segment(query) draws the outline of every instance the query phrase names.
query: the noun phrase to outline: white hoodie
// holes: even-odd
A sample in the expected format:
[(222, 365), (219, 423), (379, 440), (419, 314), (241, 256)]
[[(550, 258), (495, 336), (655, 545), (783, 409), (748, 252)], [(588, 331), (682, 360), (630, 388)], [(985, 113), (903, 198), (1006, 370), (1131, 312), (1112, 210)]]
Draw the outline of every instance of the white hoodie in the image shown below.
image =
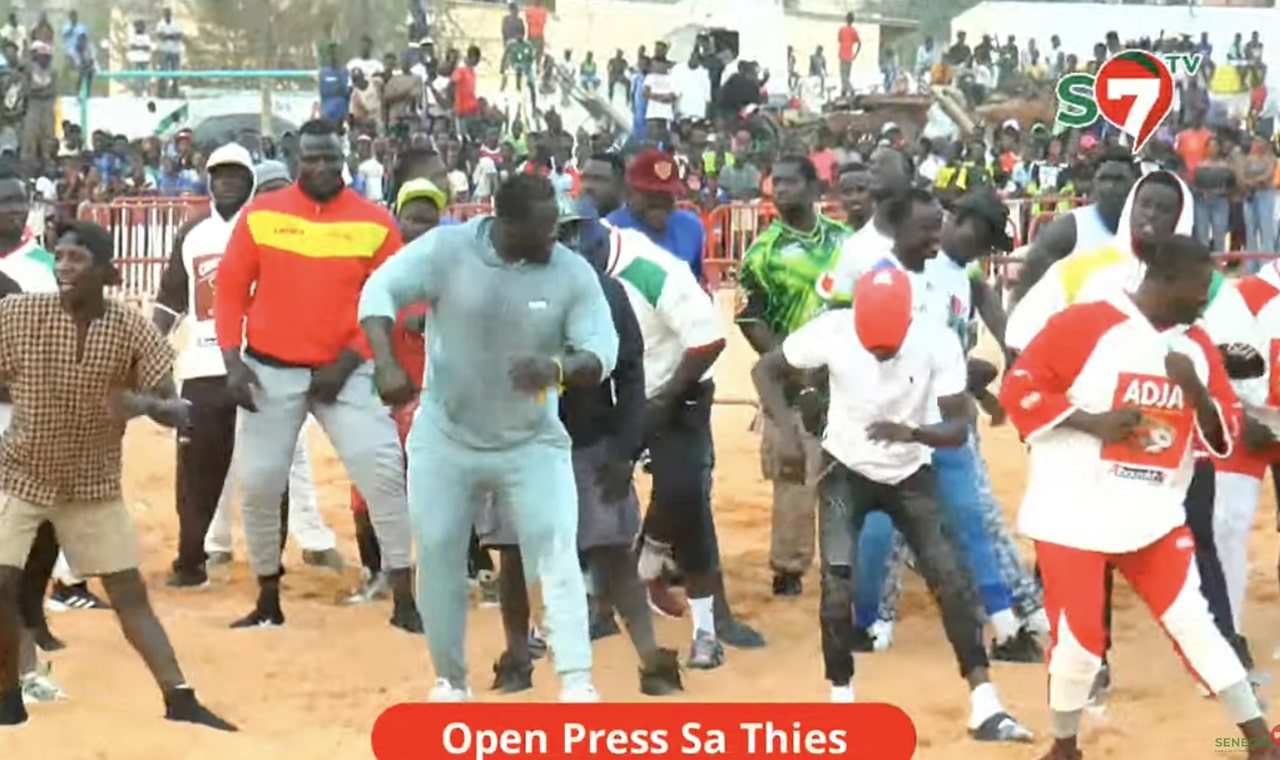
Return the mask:
[[(1145, 266), (1132, 251), (1131, 211), (1134, 200), (1140, 187), (1156, 174), (1164, 174), (1177, 182), (1182, 194), (1182, 204), (1174, 230), (1176, 234), (1191, 235), (1194, 227), (1194, 202), (1192, 193), (1177, 175), (1157, 170), (1136, 182), (1127, 199), (1112, 243), (1102, 249), (1074, 253), (1054, 264), (1010, 314), (1005, 342), (1013, 350), (1022, 350), (1051, 317), (1072, 304), (1109, 299), (1120, 291), (1136, 289), (1145, 272)], [(1215, 275), (1207, 308), (1199, 323), (1217, 345), (1244, 343), (1262, 351), (1254, 317), (1236, 287), (1220, 275)], [(1244, 403), (1249, 404), (1265, 399), (1267, 386), (1265, 378), (1232, 382)]]
[[(189, 324), (188, 339), (176, 361), (178, 380), (221, 376), (226, 372), (220, 349), (217, 344), (213, 319), (213, 296), (217, 270), (240, 212), (225, 220), (214, 208), (209, 213), (189, 228), (175, 244), (175, 249), (162, 280), (158, 306), (187, 319)], [(254, 165), (251, 156), (244, 147), (235, 142), (214, 149), (207, 162), (207, 170), (228, 165), (243, 166), (253, 177)]]

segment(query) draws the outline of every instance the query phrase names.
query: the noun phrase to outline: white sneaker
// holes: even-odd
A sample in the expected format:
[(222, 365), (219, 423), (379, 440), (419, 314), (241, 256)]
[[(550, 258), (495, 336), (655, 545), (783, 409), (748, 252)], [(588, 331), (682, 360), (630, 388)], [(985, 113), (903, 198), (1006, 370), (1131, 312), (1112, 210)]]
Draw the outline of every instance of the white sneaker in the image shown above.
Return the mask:
[(842, 686), (831, 685), (830, 702), (836, 704), (851, 704), (855, 703), (855, 696), (852, 684)]
[(869, 632), (873, 639), (873, 647), (874, 651), (879, 652), (885, 651), (892, 646), (894, 622), (885, 620), (878, 620), (870, 626)]
[(36, 704), (51, 703), (67, 699), (66, 694), (50, 679), (49, 675), (51, 668), (47, 664), (39, 670), (22, 676), (20, 680), (23, 699), (24, 704)]
[(563, 703), (598, 703), (602, 701), (600, 696), (592, 684), (587, 683), (572, 686), (564, 687), (561, 692), (559, 701)]
[(435, 684), (428, 696), (428, 702), (458, 703), (469, 702), (472, 698), (472, 691), (468, 688), (461, 688), (454, 685), (446, 679), (441, 678), (436, 680)]

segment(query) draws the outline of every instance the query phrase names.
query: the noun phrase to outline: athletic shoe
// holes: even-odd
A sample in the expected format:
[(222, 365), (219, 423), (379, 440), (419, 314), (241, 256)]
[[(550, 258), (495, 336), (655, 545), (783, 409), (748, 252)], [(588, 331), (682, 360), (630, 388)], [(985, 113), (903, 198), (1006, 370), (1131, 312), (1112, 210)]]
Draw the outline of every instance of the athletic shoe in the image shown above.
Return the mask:
[(1037, 638), (1028, 629), (1022, 629), (1016, 636), (1003, 642), (993, 641), (990, 652), (990, 660), (1014, 663), (1044, 663), (1044, 652)]
[(591, 683), (586, 683), (562, 688), (560, 695), (559, 702), (566, 703), (598, 703), (602, 701), (600, 696), (594, 687)]
[(390, 595), (390, 589), (385, 574), (380, 572), (372, 575), (367, 568), (362, 568), (363, 582), (361, 588), (349, 596), (344, 603), (350, 605), (365, 604), (378, 600), (387, 599)]
[(38, 628), (32, 629), (30, 632), (36, 645), (41, 651), (48, 652), (59, 651), (66, 648), (66, 644), (51, 633), (51, 631), (46, 624)]
[(345, 567), (345, 563), (340, 553), (335, 548), (324, 550), (303, 550), (302, 555), (304, 563), (311, 566), (341, 572)]
[(428, 702), (453, 703), (468, 702), (472, 700), (472, 691), (468, 688), (455, 686), (446, 679), (438, 678), (428, 696)]
[(237, 732), (239, 728), (220, 717), (201, 704), (197, 699), (194, 690), (188, 687), (178, 687), (167, 691), (164, 696), (166, 707), (165, 719), (176, 722), (182, 722), (205, 726), (217, 730), (229, 732)]
[(493, 666), (494, 678), (491, 689), (506, 694), (519, 693), (533, 688), (532, 677), (532, 662), (519, 662), (508, 652), (504, 651)]
[(830, 692), (830, 703), (837, 704), (851, 704), (855, 703), (855, 698), (852, 684), (842, 686), (832, 685)]
[(50, 678), (51, 664), (46, 663), (35, 672), (22, 676), (20, 682), (24, 704), (32, 704), (51, 703), (66, 699), (66, 694)]
[(476, 581), (478, 590), (479, 604), (480, 608), (498, 608), (500, 604), (499, 581), (497, 573), (489, 570), (479, 570), (476, 575)]
[(424, 628), (419, 611), (413, 599), (410, 595), (407, 599), (395, 599), (393, 613), (389, 621), (392, 626), (413, 634), (423, 634)]
[(683, 690), (677, 651), (669, 649), (659, 649), (640, 667), (640, 691), (647, 696), (666, 696)]
[(20, 686), (0, 694), (0, 726), (18, 726), (26, 723), (28, 719), (28, 714), (25, 707), (23, 691)]
[(209, 578), (206, 570), (193, 571), (189, 570), (181, 570), (174, 566), (166, 579), (166, 586), (173, 588), (200, 589), (209, 587)]
[(766, 644), (764, 637), (755, 628), (735, 618), (733, 619), (716, 621), (717, 639), (723, 644), (738, 649), (756, 649), (763, 648)]
[(854, 626), (851, 644), (851, 652), (856, 653), (871, 653), (875, 651), (875, 641), (868, 628)]
[(803, 588), (802, 575), (795, 573), (776, 573), (773, 578), (772, 591), (774, 596), (783, 597), (798, 597), (802, 594)]
[(879, 652), (887, 651), (891, 647), (893, 642), (894, 622), (881, 619), (872, 624), (869, 631), (874, 643), (874, 651)]
[(1009, 714), (1001, 712), (990, 716), (978, 727), (970, 730), (970, 734), (973, 739), (984, 742), (999, 742), (1026, 743), (1034, 740), (1033, 734)]
[(536, 660), (545, 657), (548, 649), (548, 645), (544, 635), (536, 625), (531, 625), (528, 636), (528, 648), (531, 659)]
[(258, 628), (270, 628), (283, 626), (285, 622), (285, 617), (278, 603), (272, 604), (266, 604), (260, 599), (254, 610), (248, 615), (234, 622), (229, 626), (233, 629)]
[(647, 595), (649, 606), (656, 613), (663, 617), (670, 619), (680, 619), (685, 615), (686, 603), (684, 599), (674, 593), (660, 581), (655, 580), (646, 582)]
[(110, 609), (110, 605), (99, 598), (88, 589), (86, 581), (72, 585), (67, 585), (55, 580), (53, 584), (52, 592), (46, 603), (46, 608), (55, 612), (71, 610)]
[(693, 641), (689, 658), (686, 667), (703, 670), (709, 670), (718, 668), (724, 663), (725, 655), (722, 644), (711, 634), (705, 631), (698, 631)]

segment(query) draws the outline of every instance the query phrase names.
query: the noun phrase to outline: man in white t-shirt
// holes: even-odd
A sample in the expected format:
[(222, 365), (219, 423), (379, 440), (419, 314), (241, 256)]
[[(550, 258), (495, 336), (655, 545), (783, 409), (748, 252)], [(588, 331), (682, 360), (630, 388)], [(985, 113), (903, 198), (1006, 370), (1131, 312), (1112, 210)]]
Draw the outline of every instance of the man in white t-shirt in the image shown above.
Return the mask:
[(891, 148), (877, 148), (868, 158), (869, 191), (875, 204), (870, 221), (844, 242), (840, 256), (832, 272), (832, 299), (838, 303), (847, 303), (853, 283), (864, 272), (880, 263), (892, 254), (894, 227), (887, 218), (888, 200), (901, 195), (910, 187), (911, 173), (908, 160), (904, 154)]
[(669, 133), (670, 126), (675, 119), (677, 106), (680, 96), (676, 82), (670, 73), (672, 63), (664, 57), (655, 57), (650, 60), (650, 70), (643, 80), (644, 96), (647, 103), (645, 114), (646, 128), (645, 135), (648, 140), (658, 143), (665, 142)]
[(886, 511), (918, 558), (918, 567), (942, 611), (944, 628), (971, 690), (970, 735), (980, 741), (1029, 741), (1032, 734), (1005, 711), (988, 674), (989, 666), (970, 577), (950, 538), (943, 532), (944, 514), (937, 497), (938, 483), (930, 465), (931, 449), (964, 446), (972, 419), (966, 364), (960, 344), (943, 324), (914, 309), (911, 277), (898, 269), (884, 268), (863, 274), (854, 285), (852, 309), (832, 309), (805, 324), (759, 361), (752, 373), (764, 411), (778, 426), (779, 456), (802, 462), (804, 455), (799, 421), (788, 411), (786, 381), (825, 368), (829, 379), (828, 419), (822, 443), (828, 465), (819, 486), (819, 533), (822, 587), (820, 606), (822, 652), (832, 702), (853, 703), (854, 576), (859, 535), (869, 513)]
[(711, 98), (710, 80), (705, 69), (701, 67), (696, 51), (686, 63), (679, 64), (673, 67), (670, 75), (678, 92), (679, 98), (676, 105), (676, 115), (678, 119), (706, 119)]
[(381, 76), (384, 71), (383, 63), (374, 55), (372, 37), (365, 36), (361, 38), (360, 54), (349, 61), (346, 66), (349, 73), (359, 70), (363, 72), (365, 76), (371, 80)]

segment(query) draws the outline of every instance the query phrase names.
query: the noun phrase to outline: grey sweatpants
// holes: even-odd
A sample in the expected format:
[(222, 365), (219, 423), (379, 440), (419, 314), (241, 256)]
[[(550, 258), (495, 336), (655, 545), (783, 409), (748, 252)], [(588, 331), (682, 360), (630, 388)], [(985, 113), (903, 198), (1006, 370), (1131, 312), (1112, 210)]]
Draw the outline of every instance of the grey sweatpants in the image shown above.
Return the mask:
[(499, 450), (477, 450), (461, 445), (443, 433), (420, 407), (407, 440), (409, 492), (413, 526), (418, 552), (417, 599), (436, 676), (462, 688), (467, 680), (465, 638), (469, 597), (466, 574), (469, 535), (479, 511), (477, 494), (489, 490), (504, 504), (522, 554), (526, 582), (541, 581), (548, 640), (563, 687), (589, 683), (592, 660), (585, 587), (578, 559), (578, 498), (568, 440), (562, 446), (534, 441)]
[(371, 362), (365, 362), (350, 376), (334, 404), (311, 403), (305, 396), (311, 380), (310, 369), (271, 367), (246, 356), (245, 361), (256, 373), (262, 385), (256, 413), (244, 413), (237, 441), (237, 464), (241, 484), (242, 514), (250, 563), (257, 576), (275, 576), (280, 570), (280, 502), (287, 483), (299, 433), (309, 411), (314, 416), (330, 440), (355, 487), (366, 497), (372, 524), (382, 549), (383, 567), (392, 570), (410, 567), (411, 555), (403, 455), (394, 421), (374, 390)]

